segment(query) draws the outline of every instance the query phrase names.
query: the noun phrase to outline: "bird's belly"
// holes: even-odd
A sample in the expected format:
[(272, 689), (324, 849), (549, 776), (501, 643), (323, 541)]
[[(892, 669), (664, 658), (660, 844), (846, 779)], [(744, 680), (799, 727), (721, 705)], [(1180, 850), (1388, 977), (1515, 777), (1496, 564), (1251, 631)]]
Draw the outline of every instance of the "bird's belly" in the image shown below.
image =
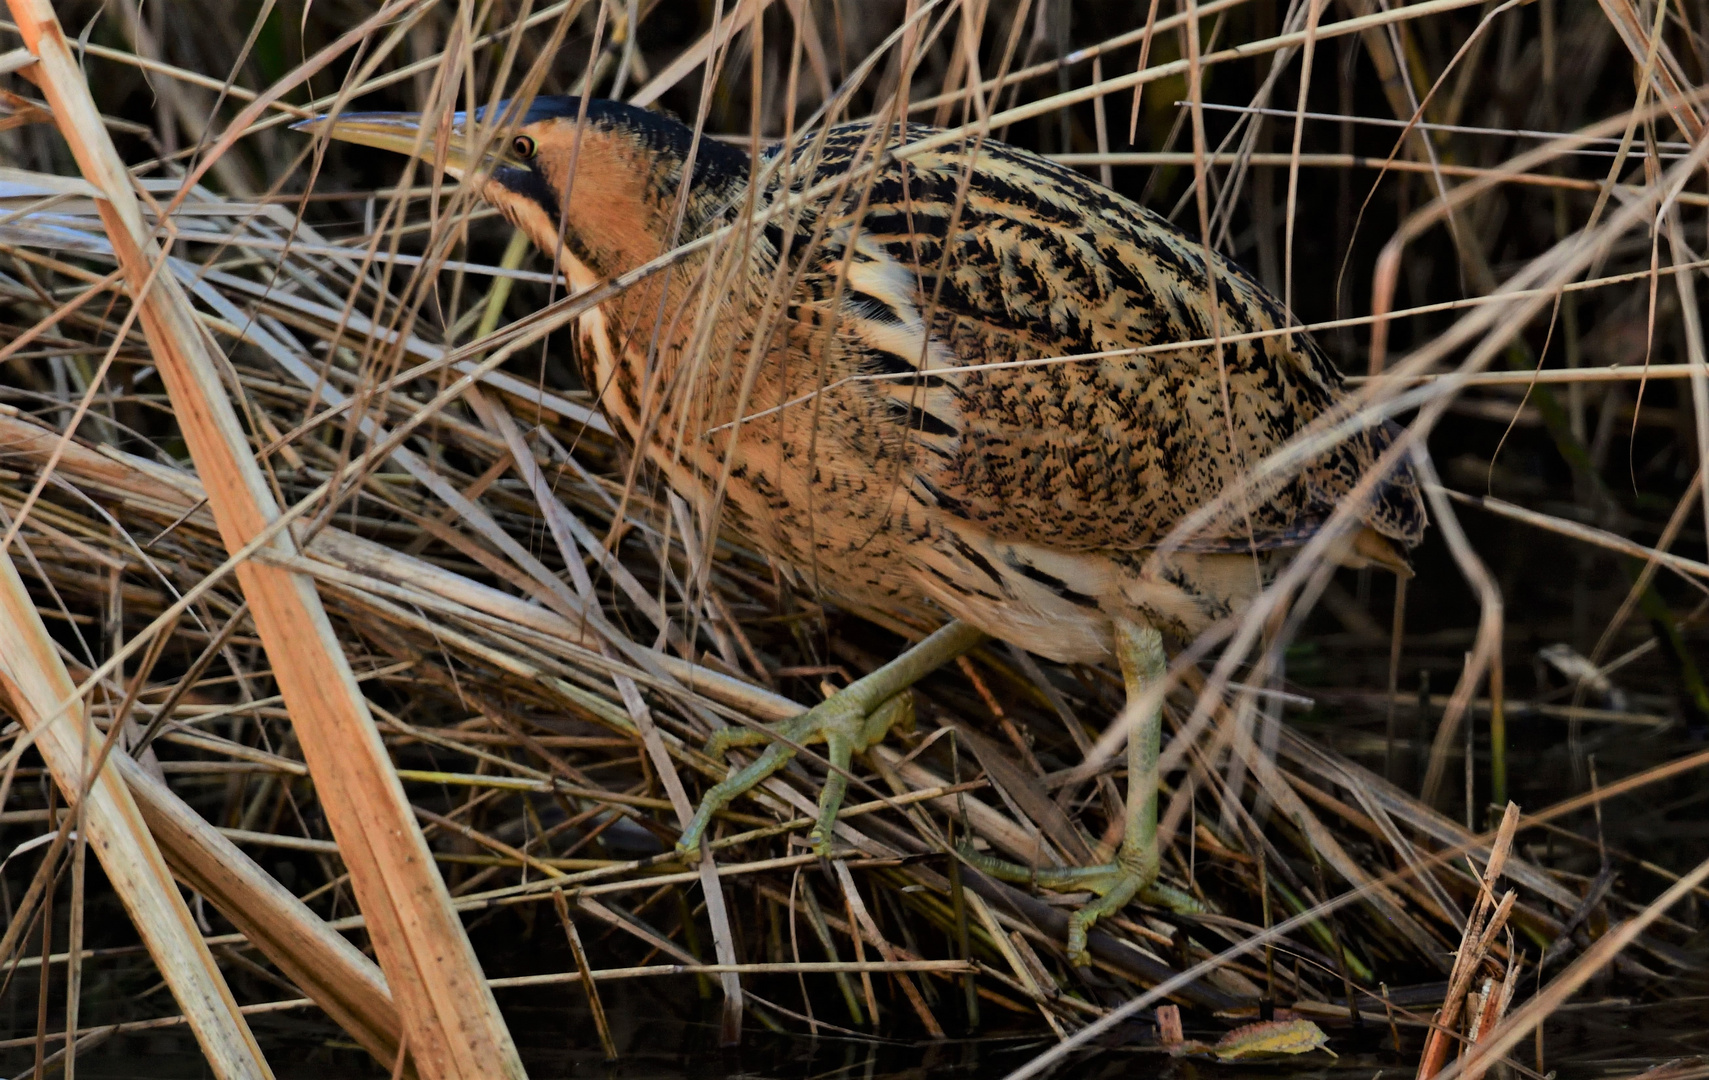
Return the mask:
[(1056, 552), (1030, 545), (1006, 545), (969, 530), (940, 527), (932, 542), (915, 546), (907, 555), (915, 585), (938, 605), (956, 617), (1025, 650), (1058, 662), (1097, 663), (1112, 654), (1113, 624), (1102, 600), (1117, 584), (1110, 561), (1094, 554)]
[(730, 523), (762, 549), (794, 569), (807, 587), (861, 607), (897, 614), (930, 605), (1028, 651), (1058, 662), (1097, 663), (1112, 657), (1115, 617), (1151, 625), (1179, 641), (1189, 640), (1214, 623), (1239, 613), (1272, 578), (1287, 552), (1250, 554), (1180, 553), (1158, 560), (1152, 551), (1074, 551), (1036, 543), (1003, 541), (917, 495), (912, 486), (875, 476), (854, 484), (824, 468), (813, 468), (757, 433), (739, 449), (726, 492)]
[(1176, 553), (1163, 560), (1152, 551), (1074, 552), (1034, 544), (1001, 542), (964, 525), (940, 523), (932, 543), (914, 545), (907, 554), (920, 589), (945, 610), (1001, 639), (1060, 662), (1098, 662), (1111, 656), (1114, 618), (1151, 625), (1180, 641), (1191, 639), (1216, 622), (1239, 614), (1272, 578), (1285, 555), (1269, 552), (1259, 554)]

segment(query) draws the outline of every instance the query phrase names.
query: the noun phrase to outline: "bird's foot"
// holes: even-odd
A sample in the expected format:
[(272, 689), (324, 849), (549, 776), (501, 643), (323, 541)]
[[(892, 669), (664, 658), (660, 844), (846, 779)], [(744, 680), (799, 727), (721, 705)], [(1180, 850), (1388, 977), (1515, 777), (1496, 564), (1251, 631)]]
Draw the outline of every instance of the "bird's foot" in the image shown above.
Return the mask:
[(733, 771), (706, 793), (692, 821), (678, 841), (677, 851), (691, 860), (698, 858), (700, 842), (715, 813), (783, 767), (800, 746), (824, 743), (831, 768), (821, 791), (818, 817), (809, 837), (814, 853), (828, 857), (836, 819), (846, 793), (852, 756), (880, 742), (893, 727), (911, 731), (914, 719), (911, 694), (903, 690), (872, 707), (869, 694), (862, 694), (857, 685), (838, 692), (802, 715), (768, 729), (726, 727), (712, 734), (704, 752), (721, 760), (731, 748), (750, 746), (765, 746), (753, 763)]
[(1158, 882), (1155, 860), (1122, 860), (1097, 866), (1032, 868), (979, 853), (964, 843), (957, 847), (966, 862), (992, 877), (1012, 883), (1039, 886), (1062, 892), (1087, 890), (1096, 896), (1070, 916), (1067, 951), (1070, 962), (1079, 967), (1091, 963), (1086, 943), (1089, 931), (1099, 918), (1118, 912), (1134, 899), (1181, 914), (1202, 914), (1206, 908), (1191, 894)]
[(851, 757), (879, 742), (893, 725), (913, 723), (912, 700), (907, 691), (916, 681), (985, 640), (983, 631), (954, 619), (900, 655), (799, 716), (769, 729), (723, 729), (710, 739), (706, 752), (717, 757), (739, 745), (765, 745), (765, 749), (752, 764), (736, 770), (709, 791), (677, 844), (677, 851), (690, 860), (698, 857), (702, 839), (714, 813), (782, 767), (802, 744), (823, 741), (832, 767), (821, 794), (818, 818), (812, 833), (813, 850), (822, 855), (829, 854), (830, 839), (846, 788)]

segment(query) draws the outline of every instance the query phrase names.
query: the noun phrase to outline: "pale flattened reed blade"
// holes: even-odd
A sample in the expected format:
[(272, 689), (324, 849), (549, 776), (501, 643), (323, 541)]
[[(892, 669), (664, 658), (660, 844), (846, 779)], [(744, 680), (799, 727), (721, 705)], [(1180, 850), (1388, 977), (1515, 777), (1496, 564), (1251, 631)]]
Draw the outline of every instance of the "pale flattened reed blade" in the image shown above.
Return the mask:
[[(237, 570), (305, 750), (320, 783), (320, 794), (370, 921), (375, 943), (399, 1006), (416, 1066), (425, 1077), (522, 1075), (520, 1062), (423, 840), (327, 617), (309, 580), (251, 561)], [(178, 410), (182, 430), (229, 550), (238, 550), (266, 531), (279, 515), (188, 303), (171, 275), (158, 273), (164, 262), (141, 213), (127, 173), (95, 109), (90, 93), (51, 7), (42, 0), (14, 0), (12, 8), (28, 43), (40, 58), (39, 80), (86, 179), (102, 192), (103, 222), (137, 300), (141, 323)], [(286, 536), (273, 536), (273, 551), (289, 557), (293, 546)]]

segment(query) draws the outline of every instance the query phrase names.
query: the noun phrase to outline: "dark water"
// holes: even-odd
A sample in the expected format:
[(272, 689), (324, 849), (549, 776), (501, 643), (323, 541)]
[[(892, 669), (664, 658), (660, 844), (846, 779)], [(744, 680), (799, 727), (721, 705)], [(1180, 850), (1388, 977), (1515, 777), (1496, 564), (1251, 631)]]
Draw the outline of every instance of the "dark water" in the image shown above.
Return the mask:
[[(739, 1050), (718, 1047), (718, 1001), (687, 975), (604, 984), (602, 991), (621, 1057), (605, 1063), (580, 987), (569, 985), (500, 990), (497, 995), (531, 1076), (623, 1080), (819, 1080), (997, 1080), (1055, 1042), (1037, 1019), (988, 1008), (976, 1035), (956, 1015), (958, 993), (942, 984), (936, 1011), (953, 1037), (937, 1045), (912, 1036), (907, 1008), (893, 1000), (879, 1027), (893, 1039), (807, 1034), (801, 1021), (773, 1016), (786, 1032), (770, 1030), (761, 1009), (751, 1011)], [(1614, 1080), (1675, 1059), (1709, 1054), (1709, 975), (1650, 981), (1627, 973), (1594, 980), (1545, 1026), (1541, 1062), (1530, 1038), (1513, 1055), (1519, 1065), (1566, 1080)], [(1115, 1033), (1114, 1045), (1093, 1048), (1060, 1067), (1054, 1078), (1345, 1077), (1409, 1080), (1417, 1068), (1419, 1037), (1405, 1029), (1397, 1052), (1388, 1030), (1322, 1023), (1339, 1058), (1318, 1053), (1257, 1065), (1170, 1058), (1156, 1050), (1154, 1021), (1148, 1011)], [(1694, 774), (1606, 804), (1600, 821), (1575, 821), (1583, 835), (1603, 827), (1611, 849), (1639, 854), (1679, 871), (1701, 857), (1701, 777)], [(389, 1075), (314, 1008), (251, 1015), (250, 1022), (278, 1078), (383, 1077)], [(211, 1076), (189, 1031), (174, 1027), (113, 1036), (78, 1052), (77, 1070), (82, 1077), (170, 1080)], [(178, 1011), (145, 955), (90, 960), (84, 970), (82, 1027), (167, 1016)], [(573, 962), (553, 921), (526, 918), (520, 908), (473, 921), (470, 934), (488, 974), (495, 977), (572, 970)], [(1605, 737), (1593, 743), (1609, 775), (1627, 775), (1702, 747), (1696, 735), (1677, 730), (1647, 739)], [(92, 863), (85, 946), (101, 950), (135, 945), (135, 933)], [(0, 997), (0, 1039), (17, 1039), (35, 1032), (39, 989), (34, 968), (14, 972)], [(1515, 775), (1528, 806), (1545, 806), (1564, 795), (1570, 770), (1543, 745), (1527, 759), (1549, 764)], [(233, 990), (244, 1003), (295, 997), (286, 988), (235, 965), (226, 966)], [(621, 938), (590, 933), (587, 942), (594, 968), (625, 967), (643, 961)], [(801, 984), (791, 975), (744, 980), (751, 991), (790, 1009), (802, 1009)], [(850, 1020), (828, 976), (806, 977), (817, 1018), (835, 1025)], [(1595, 874), (1594, 848), (1582, 846), (1544, 852), (1547, 864)], [(0, 1049), (0, 1077), (17, 1077), (34, 1065), (34, 1047)], [(66, 992), (62, 967), (48, 984), (48, 1027), (61, 1027)], [(1653, 896), (1658, 879), (1625, 865), (1618, 890)], [(1229, 1025), (1189, 1013), (1187, 1035), (1214, 1041)], [(1709, 932), (1678, 953), (1686, 963), (1709, 956)], [(65, 947), (66, 904), (56, 904), (55, 951)], [(1688, 924), (1701, 925), (1701, 912), (1675, 910)], [(15, 878), (7, 883), (14, 898), (24, 886)], [(230, 928), (210, 910), (216, 932)], [(1348, 733), (1339, 729), (1322, 733), (1331, 741)]]
[[(578, 991), (573, 986), (500, 992), (500, 1000), (532, 1077), (617, 1080), (997, 1080), (1055, 1042), (1048, 1032), (949, 1039), (939, 1043), (775, 1033), (751, 1022), (740, 1049), (719, 1049), (716, 1003), (700, 999), (686, 977), (675, 988), (628, 988), (606, 995), (619, 1060), (606, 1063)], [(1669, 985), (1663, 1001), (1642, 1002), (1618, 998), (1581, 1000), (1556, 1015), (1545, 1028), (1543, 1068), (1564, 1080), (1628, 1077), (1667, 1061), (1709, 1054), (1709, 986)], [(1091, 1049), (1056, 1070), (1054, 1077), (1089, 1080), (1158, 1076), (1172, 1080), (1339, 1077), (1410, 1077), (1416, 1068), (1418, 1043), (1402, 1032), (1402, 1051), (1394, 1051), (1389, 1030), (1326, 1025), (1339, 1058), (1318, 1053), (1257, 1064), (1170, 1058), (1149, 1045), (1153, 1033), (1148, 1014), (1119, 1034), (1137, 1042)], [(252, 1026), (280, 1080), (386, 1076), (386, 1072), (311, 1009), (252, 1017)], [(82, 1077), (189, 1080), (211, 1076), (187, 1030), (174, 1028), (114, 1038), (78, 1053), (77, 1072)], [(18, 1076), (33, 1064), (33, 1051), (13, 1050), (0, 1055), (5, 1076)], [(1513, 1058), (1527, 1068), (1536, 1068), (1536, 1046), (1527, 1038)]]

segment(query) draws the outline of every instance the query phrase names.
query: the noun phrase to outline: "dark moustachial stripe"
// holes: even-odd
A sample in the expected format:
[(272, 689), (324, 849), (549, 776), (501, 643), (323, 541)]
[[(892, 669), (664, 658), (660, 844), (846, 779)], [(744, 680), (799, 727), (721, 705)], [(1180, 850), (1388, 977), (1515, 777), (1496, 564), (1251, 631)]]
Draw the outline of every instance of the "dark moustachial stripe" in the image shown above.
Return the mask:
[(544, 177), (532, 167), (504, 165), (494, 169), (492, 176), (493, 181), (539, 205), (553, 221), (563, 221), (558, 194)]

